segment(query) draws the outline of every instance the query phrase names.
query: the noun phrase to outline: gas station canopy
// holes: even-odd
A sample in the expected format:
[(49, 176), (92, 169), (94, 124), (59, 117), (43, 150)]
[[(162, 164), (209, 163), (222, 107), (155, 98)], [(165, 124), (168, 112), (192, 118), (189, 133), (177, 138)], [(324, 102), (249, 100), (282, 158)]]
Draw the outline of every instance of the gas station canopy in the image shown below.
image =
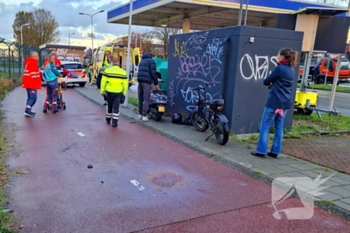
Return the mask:
[(348, 9), (340, 8), (328, 8), (312, 7), (308, 7), (303, 9), (302, 9), (295, 12), (293, 13), (298, 14), (307, 14), (322, 15), (333, 16), (345, 13), (349, 12), (348, 11)]
[[(133, 2), (133, 9), (132, 24), (143, 26), (156, 27), (183, 28), (186, 21), (190, 26), (190, 30), (203, 30), (233, 26), (237, 25), (240, 6), (240, 0), (137, 0)], [(307, 8), (309, 13), (313, 8), (318, 9), (322, 8), (324, 11), (336, 9), (328, 5), (310, 3), (294, 0), (249, 0), (248, 9), (247, 25), (251, 26), (266, 27), (276, 27), (276, 16), (279, 13), (291, 14), (300, 9)], [(108, 23), (125, 24), (129, 24), (129, 18), (130, 4), (125, 4), (107, 12), (107, 19)], [(244, 20), (246, 5), (243, 5), (243, 15), (242, 19)], [(347, 9), (341, 9), (347, 13)]]

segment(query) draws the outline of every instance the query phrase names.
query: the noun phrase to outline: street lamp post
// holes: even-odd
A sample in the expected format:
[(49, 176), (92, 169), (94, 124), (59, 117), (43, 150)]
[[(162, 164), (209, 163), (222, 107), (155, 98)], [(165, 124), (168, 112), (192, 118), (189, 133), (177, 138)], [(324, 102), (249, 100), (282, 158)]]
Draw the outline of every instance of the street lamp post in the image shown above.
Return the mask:
[(82, 13), (81, 12), (78, 14), (83, 15), (85, 15), (90, 16), (91, 20), (91, 36), (92, 44), (91, 48), (93, 52), (93, 36), (94, 38), (93, 29), (93, 16), (97, 14), (105, 12), (103, 11), (105, 10), (100, 10), (102, 11), (99, 11), (91, 15), (92, 14)]
[(31, 23), (27, 23), (22, 25), (21, 24), (20, 30), (21, 28), (21, 71), (23, 74), (23, 66), (24, 62), (23, 59), (24, 61), (23, 50), (23, 26), (29, 26), (30, 24)]
[[(131, 48), (130, 50), (131, 42), (131, 27), (132, 23), (133, 5), (133, 0), (130, 0), (129, 16), (128, 33), (128, 40), (127, 55), (127, 59), (126, 63), (127, 67), (126, 66), (127, 76), (129, 80), (130, 71), (131, 56)], [(128, 98), (129, 92), (127, 88), (126, 93), (126, 97), (124, 103), (124, 107), (127, 107), (128, 105)]]
[(74, 35), (76, 33), (69, 33), (68, 38), (69, 36), (68, 40), (69, 44), (70, 47), (70, 35)]

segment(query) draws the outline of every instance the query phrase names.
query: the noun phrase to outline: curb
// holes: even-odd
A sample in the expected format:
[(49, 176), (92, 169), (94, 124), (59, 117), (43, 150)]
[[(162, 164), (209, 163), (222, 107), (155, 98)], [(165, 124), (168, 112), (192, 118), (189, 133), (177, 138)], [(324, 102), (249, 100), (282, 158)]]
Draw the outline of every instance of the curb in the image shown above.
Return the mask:
[[(155, 127), (144, 123), (140, 121), (136, 121), (132, 123), (134, 123), (153, 132), (165, 137), (177, 143), (190, 149), (211, 159), (234, 170), (251, 177), (262, 182), (271, 186), (272, 182), (273, 182), (273, 178), (263, 174), (259, 174), (250, 169), (245, 167), (242, 165), (228, 160), (224, 158), (219, 155), (215, 155), (210, 153), (195, 146), (188, 142), (182, 140), (163, 131), (159, 130)], [(350, 222), (350, 211), (344, 209), (338, 206), (331, 204), (326, 203), (323, 201), (319, 201), (315, 200), (314, 205), (315, 206), (328, 212), (332, 214), (342, 218)], [(101, 107), (105, 107), (93, 98), (81, 92), (76, 90), (77, 94), (78, 93), (92, 102), (100, 106)], [(126, 118), (131, 120), (135, 120), (135, 118), (121, 112), (119, 114)], [(131, 109), (135, 107), (129, 103), (127, 109)]]

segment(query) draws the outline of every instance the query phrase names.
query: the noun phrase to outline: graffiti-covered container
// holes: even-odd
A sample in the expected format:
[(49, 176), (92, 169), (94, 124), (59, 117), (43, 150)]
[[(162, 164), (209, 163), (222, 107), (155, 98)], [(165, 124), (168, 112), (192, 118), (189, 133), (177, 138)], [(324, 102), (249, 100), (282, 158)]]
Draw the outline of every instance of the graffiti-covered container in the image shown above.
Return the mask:
[[(268, 88), (263, 85), (263, 81), (277, 65), (277, 53), (281, 48), (288, 47), (300, 52), (302, 44), (303, 33), (289, 30), (274, 29), (240, 26), (176, 35), (170, 37), (168, 68), (168, 110), (169, 116), (176, 112), (188, 117), (196, 106), (199, 96), (191, 88), (208, 82), (212, 83), (207, 89), (207, 99), (225, 98), (224, 112), (230, 122), (230, 130), (235, 134), (258, 133), (261, 118), (268, 95)], [(288, 131), (292, 125), (293, 107), (286, 116), (285, 127)], [(294, 101), (299, 63), (295, 68), (296, 72), (295, 81), (293, 88), (293, 99)]]

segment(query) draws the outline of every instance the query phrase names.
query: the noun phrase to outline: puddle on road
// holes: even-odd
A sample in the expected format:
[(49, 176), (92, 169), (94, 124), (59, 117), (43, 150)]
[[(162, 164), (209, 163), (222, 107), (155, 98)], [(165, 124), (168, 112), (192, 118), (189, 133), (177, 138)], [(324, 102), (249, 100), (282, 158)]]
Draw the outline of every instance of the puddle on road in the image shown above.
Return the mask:
[(165, 188), (170, 188), (175, 186), (183, 182), (184, 179), (183, 176), (174, 173), (170, 173), (170, 172), (168, 173), (162, 173), (158, 175), (151, 179), (152, 183), (156, 185), (157, 186)]

